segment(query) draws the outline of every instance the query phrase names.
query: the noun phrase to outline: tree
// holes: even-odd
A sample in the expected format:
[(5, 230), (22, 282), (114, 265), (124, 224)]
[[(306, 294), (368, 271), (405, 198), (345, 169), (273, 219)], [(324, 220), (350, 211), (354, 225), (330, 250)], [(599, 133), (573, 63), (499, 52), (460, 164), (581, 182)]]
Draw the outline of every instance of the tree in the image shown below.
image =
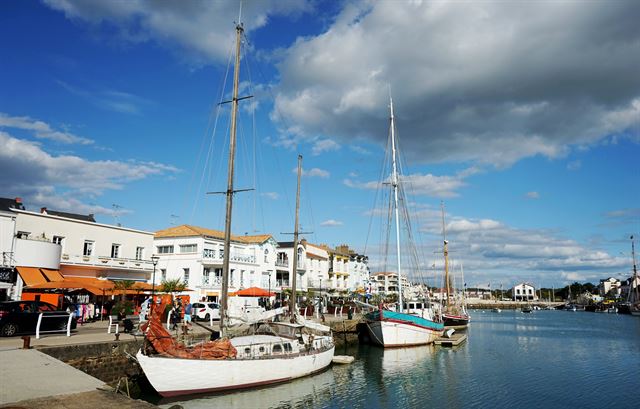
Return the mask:
[(160, 292), (170, 293), (173, 300), (173, 294), (177, 292), (181, 292), (185, 290), (186, 284), (179, 278), (175, 279), (162, 281), (160, 288)]
[(114, 289), (121, 292), (121, 296), (120, 297), (121, 301), (124, 301), (127, 290), (131, 289), (134, 285), (136, 281), (128, 280), (120, 280), (118, 281), (114, 281)]

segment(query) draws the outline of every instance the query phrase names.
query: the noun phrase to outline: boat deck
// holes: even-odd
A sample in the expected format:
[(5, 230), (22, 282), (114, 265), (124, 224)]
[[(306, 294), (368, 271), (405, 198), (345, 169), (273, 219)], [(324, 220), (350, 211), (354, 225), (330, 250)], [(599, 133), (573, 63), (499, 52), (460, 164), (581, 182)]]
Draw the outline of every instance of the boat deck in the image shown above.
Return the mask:
[(443, 337), (437, 338), (434, 342), (435, 345), (448, 346), (448, 347), (455, 346), (459, 345), (467, 340), (467, 334), (463, 333), (454, 333), (451, 337), (447, 338), (448, 337)]

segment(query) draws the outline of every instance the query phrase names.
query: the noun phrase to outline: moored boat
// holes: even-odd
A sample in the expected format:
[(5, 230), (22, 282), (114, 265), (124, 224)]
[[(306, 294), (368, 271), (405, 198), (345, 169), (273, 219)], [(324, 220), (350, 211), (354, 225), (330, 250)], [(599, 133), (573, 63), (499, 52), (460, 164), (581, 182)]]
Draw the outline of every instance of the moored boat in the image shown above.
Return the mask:
[[(166, 305), (162, 304), (151, 312), (151, 318), (143, 327), (145, 338), (143, 346), (136, 355), (139, 364), (150, 383), (159, 394), (165, 397), (254, 387), (287, 381), (321, 371), (331, 364), (335, 348), (330, 328), (320, 324), (306, 321), (296, 313), (296, 274), (294, 273), (291, 287), (290, 310), (291, 323), (264, 322), (252, 323), (246, 332), (236, 335), (229, 333), (230, 317), (227, 303), (231, 238), (231, 227), (234, 162), (238, 100), (239, 76), (240, 48), (243, 29), (240, 22), (236, 26), (236, 43), (230, 135), (224, 247), (220, 301), (220, 331), (223, 338), (189, 345), (175, 338), (163, 327), (161, 317)], [(294, 249), (297, 245), (301, 160), (299, 156), (298, 165), (298, 186), (294, 240)], [(297, 258), (293, 257), (293, 272), (297, 271)]]
[[(444, 326), (441, 316), (435, 312), (428, 300), (424, 300), (423, 308), (416, 310), (407, 310), (403, 301), (403, 296), (400, 235), (399, 196), (403, 194), (404, 190), (399, 188), (400, 179), (397, 168), (397, 152), (395, 136), (395, 128), (393, 102), (390, 97), (390, 128), (391, 162), (392, 166), (391, 177), (391, 183), (393, 195), (393, 199), (389, 208), (394, 210), (394, 215), (396, 235), (396, 249), (398, 280), (399, 281), (397, 311), (390, 311), (381, 307), (377, 310), (365, 314), (364, 320), (371, 342), (384, 347), (398, 347), (430, 344), (444, 332)], [(403, 217), (408, 213), (403, 211)], [(406, 203), (406, 199), (401, 202)]]

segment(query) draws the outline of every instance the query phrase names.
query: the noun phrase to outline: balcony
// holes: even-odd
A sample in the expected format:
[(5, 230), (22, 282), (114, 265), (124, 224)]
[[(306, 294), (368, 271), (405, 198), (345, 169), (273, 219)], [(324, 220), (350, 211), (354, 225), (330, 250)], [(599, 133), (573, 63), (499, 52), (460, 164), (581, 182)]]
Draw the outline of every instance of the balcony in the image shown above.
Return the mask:
[(287, 280), (276, 280), (276, 287), (288, 287), (290, 286), (288, 278)]
[(275, 265), (277, 267), (284, 267), (288, 268), (289, 265), (288, 260), (276, 260)]
[[(223, 255), (221, 252), (217, 252), (206, 249), (202, 252), (203, 261), (210, 263), (223, 263)], [(234, 253), (232, 251), (230, 261), (242, 263), (247, 263), (256, 264), (256, 257), (253, 255), (247, 255)]]
[(44, 240), (17, 238), (14, 253), (15, 265), (20, 266), (31, 266), (55, 269), (59, 269), (61, 250), (61, 245)]
[(69, 254), (62, 254), (60, 263), (66, 265), (88, 266), (113, 269), (126, 270), (146, 270), (151, 271), (153, 268), (153, 263), (149, 260), (142, 260), (119, 258), (115, 258), (104, 256)]

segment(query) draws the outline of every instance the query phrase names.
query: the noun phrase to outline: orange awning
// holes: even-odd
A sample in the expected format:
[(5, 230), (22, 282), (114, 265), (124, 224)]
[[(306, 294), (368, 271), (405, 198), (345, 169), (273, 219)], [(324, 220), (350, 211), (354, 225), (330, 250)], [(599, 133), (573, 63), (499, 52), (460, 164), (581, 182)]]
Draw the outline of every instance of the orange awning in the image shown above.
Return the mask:
[(276, 294), (268, 291), (258, 287), (252, 287), (244, 289), (240, 290), (235, 293), (236, 296), (241, 296), (264, 297), (268, 297), (273, 296)]
[(56, 281), (63, 281), (64, 279), (59, 272), (59, 270), (41, 268), (40, 271), (46, 276), (48, 280), (53, 282)]
[(22, 279), (27, 286), (35, 285), (45, 283), (47, 282), (46, 278), (43, 275), (38, 268), (32, 267), (20, 267), (16, 267)]
[(39, 284), (31, 285), (26, 288), (30, 290), (41, 289), (84, 289), (96, 295), (102, 295), (104, 291), (103, 289), (90, 285), (85, 282), (82, 282), (74, 280), (68, 280), (66, 279), (62, 281), (50, 282), (46, 282)]

